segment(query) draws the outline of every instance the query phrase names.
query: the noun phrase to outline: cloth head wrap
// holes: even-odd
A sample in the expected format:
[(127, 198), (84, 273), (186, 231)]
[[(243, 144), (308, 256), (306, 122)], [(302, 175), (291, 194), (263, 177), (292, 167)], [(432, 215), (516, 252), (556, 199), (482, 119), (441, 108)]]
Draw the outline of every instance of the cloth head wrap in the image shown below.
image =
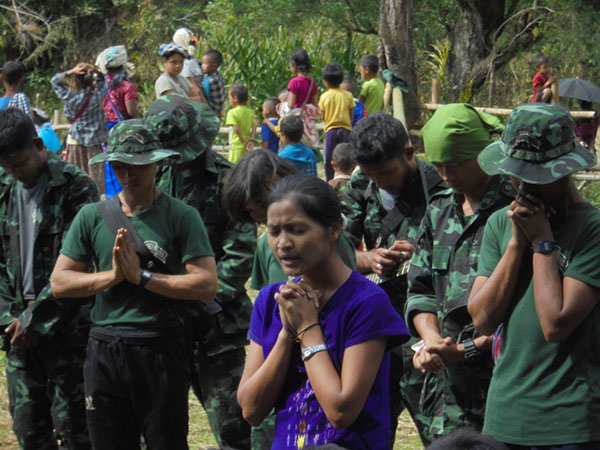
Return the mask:
[(426, 156), (429, 162), (456, 162), (476, 159), (478, 154), (488, 145), (493, 142), (492, 134), (501, 134), (504, 127), (496, 116), (477, 111), (472, 105), (461, 103), (445, 105), (438, 109), (422, 129), (423, 138)]
[(186, 28), (179, 28), (174, 34), (172, 39), (174, 43), (188, 49), (187, 50), (190, 55), (195, 54), (198, 43), (197, 38), (193, 35), (192, 31)]
[(97, 57), (95, 65), (100, 69), (103, 74), (105, 74), (112, 68), (123, 67), (124, 73), (129, 77), (133, 76), (135, 67), (132, 63), (128, 61), (127, 49), (122, 45), (110, 47), (102, 51)]

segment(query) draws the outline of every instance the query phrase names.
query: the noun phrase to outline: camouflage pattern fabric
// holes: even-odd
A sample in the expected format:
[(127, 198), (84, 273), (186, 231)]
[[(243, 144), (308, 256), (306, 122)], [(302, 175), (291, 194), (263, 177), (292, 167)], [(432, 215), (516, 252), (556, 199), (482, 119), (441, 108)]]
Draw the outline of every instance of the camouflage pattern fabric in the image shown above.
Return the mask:
[[(427, 198), (448, 187), (441, 181), (434, 167), (418, 159), (419, 172), (417, 176), (408, 184), (397, 201), (401, 210), (406, 216), (385, 242), (381, 242), (382, 221), (387, 214), (376, 186), (360, 171), (356, 172), (343, 190), (341, 200), (343, 209), (348, 215), (347, 235), (356, 248), (364, 240), (367, 251), (379, 247), (389, 247), (396, 240), (407, 240), (413, 244), (417, 243), (420, 224), (426, 209)], [(410, 347), (419, 340), (414, 338), (392, 351), (392, 363), (390, 379), (391, 435), (391, 446), (393, 446), (399, 416), (404, 409), (408, 409), (424, 444), (427, 445), (431, 440), (427, 433), (429, 426), (429, 418), (419, 412), (419, 404), (424, 375), (413, 368), (412, 359), (414, 353)], [(396, 310), (404, 317), (404, 307), (407, 289), (406, 277), (399, 277), (380, 285), (389, 295)], [(428, 192), (424, 193), (424, 183), (428, 188)], [(423, 183), (423, 179), (431, 181)]]
[(252, 305), (245, 291), (245, 284), (250, 276), (257, 238), (256, 225), (243, 224), (231, 221), (221, 204), (223, 178), (232, 165), (222, 157), (210, 150), (194, 161), (193, 176), (184, 177), (170, 167), (162, 167), (158, 175), (158, 185), (165, 192), (197, 209), (205, 224), (217, 264), (218, 290), (215, 299), (223, 310), (212, 316), (202, 316), (196, 324), (196, 343), (193, 353), (192, 387), (207, 412), (215, 438), (220, 444), (239, 449), (250, 448), (250, 427), (243, 419), (236, 398), (236, 391), (245, 361), (244, 348), (246, 344)]
[(107, 147), (108, 151), (99, 154), (90, 159), (88, 163), (90, 165), (107, 161), (110, 162), (119, 162), (131, 165), (148, 165), (162, 160), (168, 158), (179, 158), (179, 153), (172, 150), (164, 149), (158, 137), (158, 132), (152, 124), (142, 119), (130, 119), (117, 123), (110, 131)]
[(574, 136), (574, 121), (567, 110), (558, 105), (538, 103), (519, 106), (512, 111), (501, 139), (487, 146), (478, 157), (478, 163), (485, 172), (492, 175), (497, 174), (510, 175), (532, 184), (548, 184), (579, 170), (591, 167), (596, 163), (596, 156), (580, 144)]
[[(98, 188), (84, 172), (48, 153), (48, 166), (49, 178), (47, 190), (36, 212), (36, 237), (34, 245), (34, 285), (37, 298), (27, 305), (22, 296), (22, 279), (19, 249), (19, 225), (17, 201), (19, 194), (19, 184), (4, 171), (0, 171), (0, 226), (2, 230), (0, 241), (0, 326), (2, 330), (16, 319), (39, 337), (38, 347), (24, 351), (10, 346), (8, 336), (4, 336), (4, 348), (7, 352), (7, 373), (10, 408), (19, 442), (32, 442), (21, 447), (34, 449), (56, 448), (56, 439), (82, 444), (78, 448), (89, 448), (87, 430), (80, 424), (85, 418), (82, 379), (74, 376), (73, 372), (82, 373), (83, 357), (90, 325), (89, 312), (92, 299), (71, 299), (62, 302), (52, 296), (49, 286), (49, 279), (67, 230), (82, 205), (99, 200)], [(40, 398), (40, 386), (44, 386), (44, 397)], [(55, 427), (57, 435), (48, 434)], [(47, 422), (51, 413), (50, 429)]]
[[(458, 343), (478, 336), (466, 307), (470, 289), (475, 278), (483, 230), (489, 215), (511, 203), (516, 192), (508, 178), (497, 176), (492, 179), (476, 213), (466, 217), (462, 214), (461, 198), (451, 189), (438, 193), (431, 200), (421, 226), (421, 235), (411, 262), (408, 278), (409, 291), (406, 306), (407, 324), (413, 334), (418, 335), (411, 320), (416, 312), (429, 312), (437, 315), (442, 337), (450, 336)], [(432, 418), (427, 435), (434, 439), (452, 432), (459, 428), (469, 427), (482, 430), (486, 397), (493, 366), (490, 352), (478, 360), (461, 362), (450, 366), (439, 375), (428, 373), (422, 390), (419, 413)]]

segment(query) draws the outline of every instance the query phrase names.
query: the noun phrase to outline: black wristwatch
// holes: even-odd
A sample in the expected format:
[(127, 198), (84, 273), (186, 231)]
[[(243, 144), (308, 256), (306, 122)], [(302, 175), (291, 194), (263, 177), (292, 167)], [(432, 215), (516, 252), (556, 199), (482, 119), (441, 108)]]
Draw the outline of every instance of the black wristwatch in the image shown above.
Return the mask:
[(532, 251), (533, 253), (550, 254), (556, 250), (558, 248), (555, 242), (547, 240), (543, 241), (538, 242), (532, 246)]
[(468, 361), (473, 360), (478, 357), (481, 353), (481, 352), (475, 345), (473, 339), (467, 339), (463, 341), (464, 351), (464, 358)]
[(152, 272), (145, 270), (143, 270), (141, 274), (140, 279), (139, 285), (140, 287), (144, 287), (149, 280), (151, 280), (152, 276)]

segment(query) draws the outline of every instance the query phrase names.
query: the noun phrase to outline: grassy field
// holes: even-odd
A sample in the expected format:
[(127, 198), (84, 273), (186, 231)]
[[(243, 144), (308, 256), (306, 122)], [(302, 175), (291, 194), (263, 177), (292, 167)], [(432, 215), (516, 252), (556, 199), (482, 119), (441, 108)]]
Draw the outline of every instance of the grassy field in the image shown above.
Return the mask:
[[(199, 450), (208, 448), (216, 445), (209, 426), (206, 414), (192, 393), (190, 396), (190, 421), (189, 426), (190, 430), (188, 440), (191, 449)], [(8, 408), (8, 402), (6, 386), (5, 369), (5, 357), (3, 353), (0, 358), (0, 449), (5, 450), (18, 450), (18, 446), (11, 428), (12, 424)], [(410, 418), (407, 414), (403, 414), (400, 419), (396, 444), (393, 450), (415, 450), (423, 448)]]

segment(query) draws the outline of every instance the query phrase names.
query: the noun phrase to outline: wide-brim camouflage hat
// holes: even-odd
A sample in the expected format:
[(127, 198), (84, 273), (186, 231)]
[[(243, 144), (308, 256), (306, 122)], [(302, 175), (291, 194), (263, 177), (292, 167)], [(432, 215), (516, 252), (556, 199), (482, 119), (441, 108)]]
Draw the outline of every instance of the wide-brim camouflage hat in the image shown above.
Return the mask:
[(178, 162), (184, 162), (194, 160), (211, 148), (214, 140), (219, 130), (220, 122), (208, 105), (201, 102), (191, 101), (183, 96), (176, 94), (171, 94), (161, 97), (150, 106), (145, 115), (145, 119), (153, 124), (157, 130), (162, 147), (177, 151), (180, 155)]
[(517, 107), (511, 112), (501, 139), (487, 146), (478, 156), (478, 162), (483, 171), (490, 175), (501, 174), (512, 176), (531, 184), (548, 184), (560, 179), (576, 171), (592, 167), (596, 162), (595, 155), (583, 147), (577, 140), (574, 133), (574, 121), (568, 111), (559, 105), (538, 103), (533, 103)]
[(110, 132), (107, 147), (107, 151), (97, 155), (90, 159), (88, 163), (90, 165), (103, 162), (119, 162), (131, 165), (148, 165), (169, 158), (178, 158), (179, 154), (175, 151), (166, 149), (161, 145), (156, 128), (149, 122), (142, 119), (130, 119), (119, 123), (112, 128)]

